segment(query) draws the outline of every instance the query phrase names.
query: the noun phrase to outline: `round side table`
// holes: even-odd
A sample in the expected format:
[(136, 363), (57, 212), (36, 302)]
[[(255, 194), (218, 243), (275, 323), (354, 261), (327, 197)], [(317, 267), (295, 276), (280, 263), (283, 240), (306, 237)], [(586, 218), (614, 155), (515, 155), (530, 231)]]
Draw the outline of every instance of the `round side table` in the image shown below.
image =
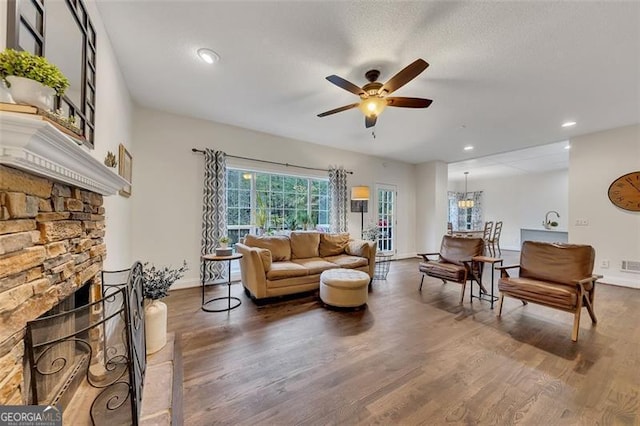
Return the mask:
[[(231, 284), (231, 261), (242, 258), (242, 254), (237, 253), (227, 256), (218, 256), (214, 254), (209, 254), (201, 256), (202, 280), (202, 303), (201, 310), (208, 312), (222, 312), (229, 311), (241, 305), (241, 301), (239, 298), (231, 296), (230, 288)], [(205, 283), (204, 279), (205, 275), (205, 266), (206, 262), (228, 262), (228, 297), (218, 297), (205, 301)], [(219, 309), (208, 309), (206, 305), (218, 300), (227, 300), (229, 305), (225, 308)], [(231, 300), (237, 302), (232, 305)]]

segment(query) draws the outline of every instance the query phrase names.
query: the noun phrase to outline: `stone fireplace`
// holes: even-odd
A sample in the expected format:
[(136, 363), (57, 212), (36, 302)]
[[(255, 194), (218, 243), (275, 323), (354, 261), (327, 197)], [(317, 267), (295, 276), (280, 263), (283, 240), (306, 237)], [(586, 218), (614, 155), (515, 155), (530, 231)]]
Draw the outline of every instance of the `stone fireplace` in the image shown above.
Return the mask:
[(83, 286), (90, 285), (89, 302), (101, 297), (101, 273), (106, 254), (105, 235), (105, 210), (103, 206), (103, 195), (115, 195), (127, 182), (90, 155), (87, 151), (51, 124), (34, 115), (2, 111), (0, 115), (0, 405), (17, 405), (30, 403), (30, 393), (26, 386), (27, 376), (24, 341), (26, 323), (42, 315)]

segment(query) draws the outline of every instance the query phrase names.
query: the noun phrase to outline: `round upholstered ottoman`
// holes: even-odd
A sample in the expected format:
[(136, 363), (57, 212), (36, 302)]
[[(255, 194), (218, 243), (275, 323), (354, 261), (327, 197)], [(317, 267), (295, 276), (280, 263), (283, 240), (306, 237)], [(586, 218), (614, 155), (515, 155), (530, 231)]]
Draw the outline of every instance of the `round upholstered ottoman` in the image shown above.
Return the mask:
[(369, 275), (361, 271), (346, 269), (333, 269), (322, 272), (320, 279), (320, 298), (327, 306), (345, 308), (360, 307), (366, 304), (368, 299), (368, 285), (370, 281)]

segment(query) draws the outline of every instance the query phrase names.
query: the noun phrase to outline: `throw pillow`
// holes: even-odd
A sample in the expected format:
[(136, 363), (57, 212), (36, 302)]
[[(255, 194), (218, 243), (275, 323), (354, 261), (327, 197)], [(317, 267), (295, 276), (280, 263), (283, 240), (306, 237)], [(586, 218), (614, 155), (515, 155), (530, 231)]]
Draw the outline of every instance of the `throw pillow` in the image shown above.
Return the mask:
[(321, 233), (320, 236), (320, 242), (319, 251), (320, 257), (336, 256), (343, 253), (345, 249), (348, 244), (350, 237), (348, 233), (330, 234)]

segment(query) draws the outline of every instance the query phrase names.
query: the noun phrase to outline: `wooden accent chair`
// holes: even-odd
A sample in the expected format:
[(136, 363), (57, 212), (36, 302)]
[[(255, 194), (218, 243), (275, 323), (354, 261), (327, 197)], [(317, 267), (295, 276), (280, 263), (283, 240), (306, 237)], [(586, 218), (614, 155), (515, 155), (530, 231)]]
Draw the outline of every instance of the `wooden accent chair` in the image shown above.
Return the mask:
[(496, 247), (497, 245), (499, 255), (501, 255), (501, 250), (499, 242), (503, 223), (502, 221), (497, 221), (495, 224), (493, 235), (488, 241), (487, 247), (490, 255), (496, 257)]
[[(567, 311), (574, 313), (574, 323), (572, 335), (572, 340), (577, 342), (582, 307), (586, 307), (593, 323), (598, 323), (594, 311), (594, 297), (596, 280), (603, 276), (592, 274), (595, 256), (595, 250), (590, 245), (583, 245), (529, 241), (525, 241), (522, 247), (519, 265), (499, 267), (495, 268), (501, 271), (501, 277), (498, 283), (500, 294), (499, 298), (498, 317), (501, 317), (504, 295), (519, 299), (524, 303), (531, 302)], [(512, 268), (520, 268), (518, 277), (511, 277), (507, 271)]]
[(493, 227), (493, 221), (486, 221), (485, 223), (483, 235), (484, 246), (487, 252), (489, 252), (489, 242), (491, 239)]
[[(466, 282), (474, 278), (478, 273), (478, 264), (472, 261), (472, 257), (482, 255), (484, 248), (484, 241), (480, 238), (453, 237), (455, 236), (444, 235), (442, 241), (439, 253), (423, 253), (419, 254), (425, 260), (419, 264), (419, 270), (422, 274), (419, 291), (421, 291), (425, 275), (441, 279), (445, 283), (449, 281), (461, 284), (461, 289), (460, 304), (462, 304), (465, 292)], [(433, 260), (428, 258), (428, 256), (438, 256), (438, 258)]]

